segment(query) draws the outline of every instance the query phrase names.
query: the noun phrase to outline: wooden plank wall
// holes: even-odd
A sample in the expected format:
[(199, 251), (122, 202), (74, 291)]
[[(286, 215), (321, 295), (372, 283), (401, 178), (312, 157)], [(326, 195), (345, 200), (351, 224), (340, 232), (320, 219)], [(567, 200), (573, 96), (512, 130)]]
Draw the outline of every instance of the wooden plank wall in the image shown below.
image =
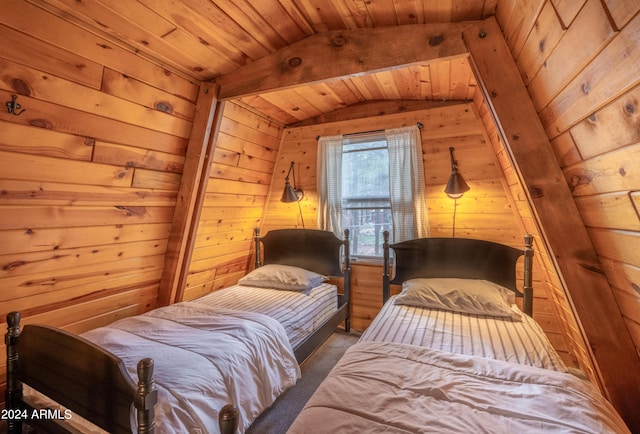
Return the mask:
[[(505, 176), (505, 189), (511, 193), (514, 207), (518, 210), (522, 227), (525, 232), (534, 235), (535, 267), (535, 274), (543, 273), (544, 278), (539, 278), (541, 284), (545, 286), (546, 293), (549, 298), (542, 299), (534, 298), (534, 310), (536, 321), (542, 325), (547, 335), (564, 360), (571, 366), (578, 366), (590, 379), (594, 384), (598, 384), (597, 376), (584, 338), (572, 310), (563, 285), (558, 276), (557, 268), (550, 257), (549, 250), (544, 243), (539, 225), (537, 223), (520, 179), (488, 109), (479, 88), (474, 98), (474, 103), (482, 120), (488, 135), (487, 139), (496, 155), (498, 163)], [(533, 288), (535, 293), (540, 288)]]
[(260, 224), (283, 131), (282, 127), (234, 102), (226, 102), (217, 136), (212, 138), (215, 142), (214, 156), (199, 225), (185, 290), (184, 299), (190, 300), (235, 283), (253, 266), (253, 232)]
[[(453, 236), (453, 207), (457, 204), (455, 236), (482, 239), (523, 247), (524, 232), (530, 228), (521, 222), (521, 210), (512, 197), (508, 182), (497, 159), (480, 116), (472, 102), (455, 105), (377, 116), (370, 115), (359, 119), (329, 121), (327, 116), (324, 123), (285, 129), (284, 138), (274, 171), (274, 179), (265, 211), (262, 227), (264, 232), (276, 228), (302, 226), (302, 220), (307, 228), (317, 228), (316, 149), (318, 135), (346, 134), (422, 123), (423, 154), (429, 211), (429, 224), (431, 236)], [(352, 328), (363, 331), (382, 307), (381, 283), (382, 264), (355, 260), (353, 264), (353, 287)], [(539, 260), (534, 267), (534, 318), (539, 322), (562, 357), (570, 365), (577, 366), (577, 359), (565, 337), (561, 319), (553, 306), (549, 270), (543, 270), (543, 261)], [(443, 191), (451, 171), (449, 146), (454, 147), (460, 170), (472, 189), (456, 202), (446, 196)], [(301, 203), (302, 219), (296, 204), (286, 204), (279, 202), (287, 170), (291, 161), (296, 163), (296, 184), (306, 192)], [(395, 105), (390, 102), (384, 113), (391, 113)], [(346, 118), (350, 118), (347, 110), (340, 114)], [(379, 102), (374, 110), (382, 110)], [(363, 116), (362, 109), (353, 108)]]
[[(144, 312), (155, 305), (169, 235), (199, 86), (97, 36), (27, 3), (4, 2), (0, 16), (0, 99), (4, 108), (0, 113), (0, 262), (0, 316), (17, 309), (23, 313), (23, 323), (44, 323), (79, 333), (122, 317)], [(24, 111), (20, 116), (9, 115), (3, 105), (15, 94)], [(0, 383), (4, 383), (4, 357), (0, 366)]]
[(640, 2), (623, 0), (534, 1), (499, 2), (496, 16), (559, 161), (600, 259), (605, 274), (611, 285), (631, 337), (640, 353), (640, 257), (637, 247), (640, 243), (640, 121), (639, 115), (640, 77), (638, 70), (640, 56)]

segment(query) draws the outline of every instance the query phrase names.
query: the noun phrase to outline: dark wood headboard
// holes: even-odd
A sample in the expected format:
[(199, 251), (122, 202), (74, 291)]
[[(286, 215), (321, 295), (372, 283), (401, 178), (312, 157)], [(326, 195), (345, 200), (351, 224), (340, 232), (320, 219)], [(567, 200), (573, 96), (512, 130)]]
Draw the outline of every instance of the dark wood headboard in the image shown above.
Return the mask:
[[(344, 276), (343, 266), (341, 258), (341, 249), (344, 245), (344, 270), (350, 269), (349, 251), (349, 231), (345, 229), (345, 237), (342, 241), (331, 232), (322, 230), (310, 229), (279, 229), (269, 231), (264, 237), (260, 237), (258, 229), (254, 232), (256, 248), (256, 267), (268, 264), (279, 264), (295, 266), (329, 276)], [(264, 257), (260, 259), (260, 241), (264, 247)]]
[[(525, 235), (525, 248), (521, 249), (489, 241), (463, 238), (423, 238), (410, 240), (389, 245), (389, 234), (385, 231), (383, 248), (384, 260), (383, 283), (383, 299), (385, 303), (389, 296), (389, 285), (394, 284), (401, 285), (404, 281), (414, 278), (454, 278), (481, 279), (491, 281), (511, 290), (519, 297), (523, 297), (523, 311), (531, 316), (532, 310), (532, 265), (533, 251), (532, 246), (533, 236)], [(521, 292), (518, 286), (516, 276), (516, 262), (524, 255), (524, 284)], [(393, 249), (394, 263), (393, 269), (394, 275), (390, 280), (390, 249)]]

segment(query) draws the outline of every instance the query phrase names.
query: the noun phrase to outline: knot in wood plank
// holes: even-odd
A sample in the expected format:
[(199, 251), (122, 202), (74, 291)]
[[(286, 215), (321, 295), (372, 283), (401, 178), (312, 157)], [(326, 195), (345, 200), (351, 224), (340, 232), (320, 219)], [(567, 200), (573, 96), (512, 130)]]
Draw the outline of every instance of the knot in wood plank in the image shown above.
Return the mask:
[(301, 65), (302, 63), (302, 59), (299, 57), (293, 57), (288, 60), (288, 65), (292, 67), (296, 67)]
[(428, 45), (434, 47), (440, 45), (444, 40), (443, 36), (442, 35), (439, 35), (429, 38)]
[(533, 198), (540, 198), (544, 196), (544, 191), (541, 187), (537, 186), (530, 186), (529, 189), (530, 196)]
[(331, 39), (331, 45), (334, 47), (340, 47), (344, 46), (347, 42), (347, 38), (343, 36), (337, 36)]
[(15, 77), (12, 81), (12, 86), (16, 92), (22, 95), (30, 96), (31, 92), (30, 88), (25, 81), (22, 80)]

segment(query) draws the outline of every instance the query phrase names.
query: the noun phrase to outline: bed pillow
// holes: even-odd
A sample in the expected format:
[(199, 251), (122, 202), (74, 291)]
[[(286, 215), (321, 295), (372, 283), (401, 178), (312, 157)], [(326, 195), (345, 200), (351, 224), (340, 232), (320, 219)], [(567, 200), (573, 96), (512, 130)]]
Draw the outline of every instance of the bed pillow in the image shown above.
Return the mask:
[(402, 291), (395, 299), (395, 304), (431, 308), (478, 315), (483, 315), (502, 318), (508, 318), (518, 321), (522, 320), (521, 311), (514, 305), (515, 299), (513, 292), (499, 285), (485, 280), (452, 278), (420, 278), (405, 281), (402, 286)]
[(268, 264), (255, 269), (245, 276), (238, 280), (239, 285), (288, 290), (299, 291), (310, 289), (329, 279), (325, 276), (299, 267), (275, 264)]

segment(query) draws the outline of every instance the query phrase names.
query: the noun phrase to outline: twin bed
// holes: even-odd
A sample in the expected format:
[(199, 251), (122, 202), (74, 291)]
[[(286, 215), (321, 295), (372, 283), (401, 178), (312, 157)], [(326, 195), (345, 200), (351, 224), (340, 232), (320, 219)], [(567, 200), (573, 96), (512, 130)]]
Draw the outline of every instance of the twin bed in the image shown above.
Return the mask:
[[(532, 316), (532, 237), (526, 236), (524, 250), (480, 240), (435, 238), (414, 240), (390, 245), (386, 234), (384, 243), (383, 308), (355, 345), (348, 350), (306, 404), (289, 429), (289, 434), (307, 433), (416, 432), (629, 432), (618, 414), (590, 382), (570, 373)], [(340, 268), (341, 241), (324, 234), (318, 239), (306, 239), (306, 252), (296, 251), (302, 232), (281, 232), (271, 246), (270, 234), (261, 241), (265, 248), (265, 261), (238, 286), (200, 299), (194, 303), (177, 303), (186, 322), (211, 324), (217, 316), (207, 310), (214, 305), (221, 317), (251, 316), (256, 309), (266, 314), (237, 328), (220, 323), (212, 327), (228, 334), (222, 338), (211, 338), (211, 347), (222, 347), (229, 358), (195, 370), (201, 374), (207, 369), (229, 370), (231, 375), (220, 380), (224, 385), (220, 400), (206, 405), (185, 391), (186, 401), (174, 401), (163, 392), (160, 367), (167, 359), (172, 371), (188, 377), (196, 356), (152, 351), (149, 347), (133, 355), (112, 345), (124, 340), (117, 336), (106, 346), (115, 354), (108, 364), (125, 371), (126, 393), (109, 388), (121, 406), (121, 432), (127, 432), (130, 414), (137, 414), (139, 432), (146, 432), (156, 411), (159, 426), (166, 410), (209, 414), (220, 419), (222, 429), (243, 431), (257, 415), (300, 375), (296, 361), (303, 359), (342, 321), (349, 327), (347, 312), (324, 313), (309, 326), (287, 317), (306, 308), (297, 305), (277, 314), (269, 310), (283, 302), (272, 302), (259, 287), (269, 264), (285, 264), (327, 275), (344, 275), (344, 295), (337, 304), (348, 309), (349, 279), (348, 236), (344, 272)], [(20, 373), (9, 377), (9, 390), (16, 390), (19, 381), (33, 380), (25, 374), (23, 362), (35, 359), (31, 351), (66, 345), (58, 338), (47, 337), (45, 341), (23, 346), (23, 338), (35, 335), (26, 325), (18, 340), (15, 321), (7, 333), (8, 351), (20, 351), (20, 367), (9, 358), (8, 369)], [(234, 340), (243, 340), (253, 327), (265, 330), (256, 341), (235, 348)], [(318, 328), (318, 323), (325, 323), (325, 331), (317, 338), (297, 334), (297, 328)], [(273, 346), (282, 346), (283, 339), (271, 339), (279, 333), (288, 336), (283, 340), (295, 343), (295, 352), (269, 350)], [(260, 370), (260, 385), (247, 374), (252, 368), (237, 361), (246, 358)], [(516, 265), (524, 256), (524, 284), (517, 285)], [(55, 392), (66, 387), (56, 383), (51, 390), (36, 382), (33, 386), (58, 398)], [(148, 316), (166, 318), (163, 308), (130, 321), (149, 320)], [(76, 367), (78, 377), (94, 374), (95, 361), (90, 368)], [(265, 300), (247, 302), (244, 295), (257, 290)], [(302, 291), (309, 298), (313, 292), (323, 293), (322, 282)], [(301, 292), (266, 289), (295, 298)], [(390, 285), (402, 285), (401, 293), (391, 296)], [(137, 366), (139, 386), (132, 384), (137, 361), (144, 356)], [(174, 328), (177, 313), (173, 311), (167, 328)], [(391, 251), (394, 259), (394, 278), (390, 279)], [(175, 337), (169, 346), (179, 346), (183, 338)], [(335, 268), (326, 269), (314, 263), (318, 260)], [(86, 337), (105, 345), (89, 331)], [(130, 411), (132, 393), (137, 412)], [(86, 389), (98, 388), (91, 379)], [(169, 383), (167, 393), (179, 385)], [(319, 259), (328, 249), (327, 260)], [(86, 361), (88, 356), (70, 358)], [(70, 335), (73, 346), (79, 340)], [(223, 405), (232, 403), (238, 411)], [(331, 248), (318, 248), (326, 242)], [(516, 298), (523, 299), (518, 309)], [(15, 338), (20, 344), (9, 344)]]
[[(258, 415), (272, 404), (279, 395), (296, 383), (300, 376), (299, 364), (342, 323), (349, 329), (350, 268), (348, 230), (343, 241), (327, 231), (285, 229), (271, 231), (262, 238), (255, 232), (256, 268), (235, 285), (194, 300), (159, 308), (138, 316), (126, 318), (77, 336), (47, 326), (25, 325), (20, 331), (18, 312), (8, 314), (6, 413), (10, 432), (21, 432), (21, 421), (27, 418), (30, 425), (55, 430), (63, 424), (67, 430), (95, 431), (87, 422), (109, 432), (148, 432), (176, 433), (244, 432)], [(343, 290), (340, 295), (334, 280), (328, 282), (329, 277), (343, 280)], [(52, 408), (49, 412), (39, 412), (42, 407)], [(62, 407), (51, 407), (53, 401)], [(131, 378), (139, 378), (137, 386)]]
[[(524, 250), (480, 240), (435, 238), (412, 240), (390, 245), (385, 233), (383, 289), (384, 307), (354, 346), (348, 350), (311, 397), (289, 429), (288, 434), (383, 432), (387, 433), (540, 432), (629, 433), (619, 415), (591, 383), (570, 373), (537, 324), (532, 318), (532, 238), (526, 235)], [(524, 259), (523, 293), (518, 289), (515, 266), (523, 255)], [(389, 279), (390, 249), (395, 257), (394, 278)], [(399, 294), (390, 297), (390, 284), (403, 286)], [(516, 307), (515, 297), (522, 298), (522, 310)]]

